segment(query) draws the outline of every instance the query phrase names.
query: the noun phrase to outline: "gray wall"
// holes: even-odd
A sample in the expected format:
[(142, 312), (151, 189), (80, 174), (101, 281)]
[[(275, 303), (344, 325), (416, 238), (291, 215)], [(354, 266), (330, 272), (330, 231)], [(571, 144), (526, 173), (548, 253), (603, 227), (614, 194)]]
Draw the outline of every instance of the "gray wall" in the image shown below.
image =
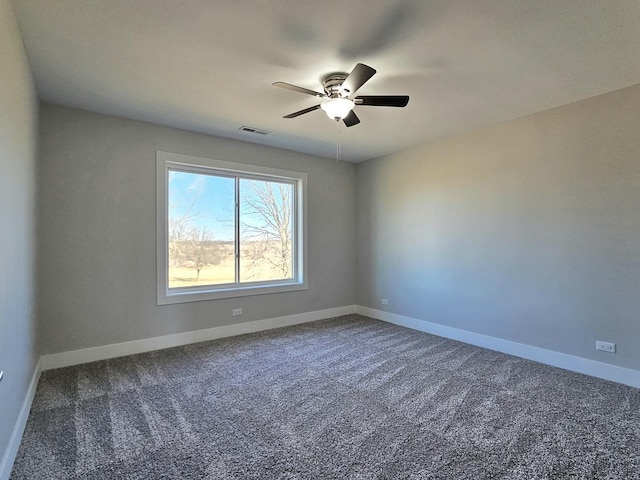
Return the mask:
[[(640, 85), (357, 165), (358, 255), (358, 303), (365, 306), (522, 343), (640, 370), (640, 134)], [(618, 343), (617, 355), (594, 351), (595, 339)], [(390, 299), (388, 307), (380, 306), (381, 297)]]
[(5, 378), (0, 384), (0, 466), (37, 361), (34, 309), (35, 188), (35, 175), (37, 100), (29, 67), (11, 5), (10, 0), (0, 0), (0, 194), (2, 199), (0, 203), (0, 354), (0, 370), (4, 370)]
[[(39, 231), (41, 246), (39, 250), (39, 312), (44, 354), (145, 338), (355, 304), (355, 166), (281, 150), (52, 105), (42, 105), (40, 114), (39, 213)], [(280, 168), (308, 173), (309, 287), (306, 291), (160, 306), (156, 306), (156, 215), (155, 162), (156, 150)], [(231, 317), (231, 310), (236, 307), (243, 308), (243, 317)]]

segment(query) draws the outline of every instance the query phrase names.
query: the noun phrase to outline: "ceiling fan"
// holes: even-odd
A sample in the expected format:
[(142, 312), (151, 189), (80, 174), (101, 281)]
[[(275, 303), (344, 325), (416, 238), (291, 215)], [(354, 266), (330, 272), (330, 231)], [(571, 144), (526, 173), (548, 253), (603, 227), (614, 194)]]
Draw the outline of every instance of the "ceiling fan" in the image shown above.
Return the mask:
[(379, 95), (369, 96), (353, 96), (359, 88), (363, 86), (377, 71), (373, 68), (359, 62), (349, 74), (340, 72), (327, 74), (322, 79), (323, 93), (283, 82), (274, 82), (273, 86), (279, 87), (314, 96), (324, 100), (320, 104), (286, 115), (282, 118), (293, 118), (320, 109), (325, 111), (328, 117), (337, 121), (342, 120), (348, 128), (361, 122), (353, 110), (355, 106), (405, 107), (408, 103), (410, 96), (400, 95), (383, 96)]

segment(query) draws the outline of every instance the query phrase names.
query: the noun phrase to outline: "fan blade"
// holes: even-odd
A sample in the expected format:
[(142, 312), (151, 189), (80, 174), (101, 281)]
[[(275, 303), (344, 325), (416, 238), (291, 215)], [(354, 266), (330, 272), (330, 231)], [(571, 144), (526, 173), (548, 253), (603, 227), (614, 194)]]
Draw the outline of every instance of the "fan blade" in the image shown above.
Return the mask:
[(343, 120), (346, 126), (349, 127), (356, 125), (360, 123), (360, 119), (357, 116), (353, 110), (352, 109), (349, 113)]
[(283, 82), (275, 82), (271, 85), (278, 87), (283, 88), (294, 91), (300, 93), (311, 95), (321, 98), (325, 98), (326, 96), (325, 94), (308, 89), (294, 85)]
[(376, 70), (364, 64), (358, 63), (347, 77), (342, 84), (342, 89), (348, 91), (348, 96), (352, 95), (370, 79), (376, 72)]
[(297, 117), (304, 114), (320, 109), (320, 105), (315, 105), (315, 106), (304, 109), (290, 114), (283, 117), (288, 119)]
[(409, 96), (395, 95), (393, 96), (359, 96), (354, 99), (355, 105), (372, 106), (401, 107), (405, 107), (408, 103), (409, 99)]

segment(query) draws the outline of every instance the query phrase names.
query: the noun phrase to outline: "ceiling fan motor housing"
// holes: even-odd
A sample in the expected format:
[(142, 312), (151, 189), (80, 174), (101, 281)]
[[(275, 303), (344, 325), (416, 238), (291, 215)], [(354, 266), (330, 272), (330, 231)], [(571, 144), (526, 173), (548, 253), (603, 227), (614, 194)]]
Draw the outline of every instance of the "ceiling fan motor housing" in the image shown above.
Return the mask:
[(342, 86), (348, 75), (347, 73), (339, 72), (335, 72), (324, 76), (322, 79), (322, 83), (325, 93), (331, 98), (345, 98), (349, 96), (351, 92), (343, 89)]

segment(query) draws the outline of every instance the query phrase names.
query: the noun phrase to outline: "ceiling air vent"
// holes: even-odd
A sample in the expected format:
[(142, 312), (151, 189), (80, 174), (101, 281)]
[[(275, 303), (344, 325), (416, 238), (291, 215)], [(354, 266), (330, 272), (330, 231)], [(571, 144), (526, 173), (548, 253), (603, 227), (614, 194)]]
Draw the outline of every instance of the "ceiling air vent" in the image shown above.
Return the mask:
[(248, 126), (241, 126), (238, 130), (245, 132), (260, 135), (267, 135), (271, 133), (271, 132)]

